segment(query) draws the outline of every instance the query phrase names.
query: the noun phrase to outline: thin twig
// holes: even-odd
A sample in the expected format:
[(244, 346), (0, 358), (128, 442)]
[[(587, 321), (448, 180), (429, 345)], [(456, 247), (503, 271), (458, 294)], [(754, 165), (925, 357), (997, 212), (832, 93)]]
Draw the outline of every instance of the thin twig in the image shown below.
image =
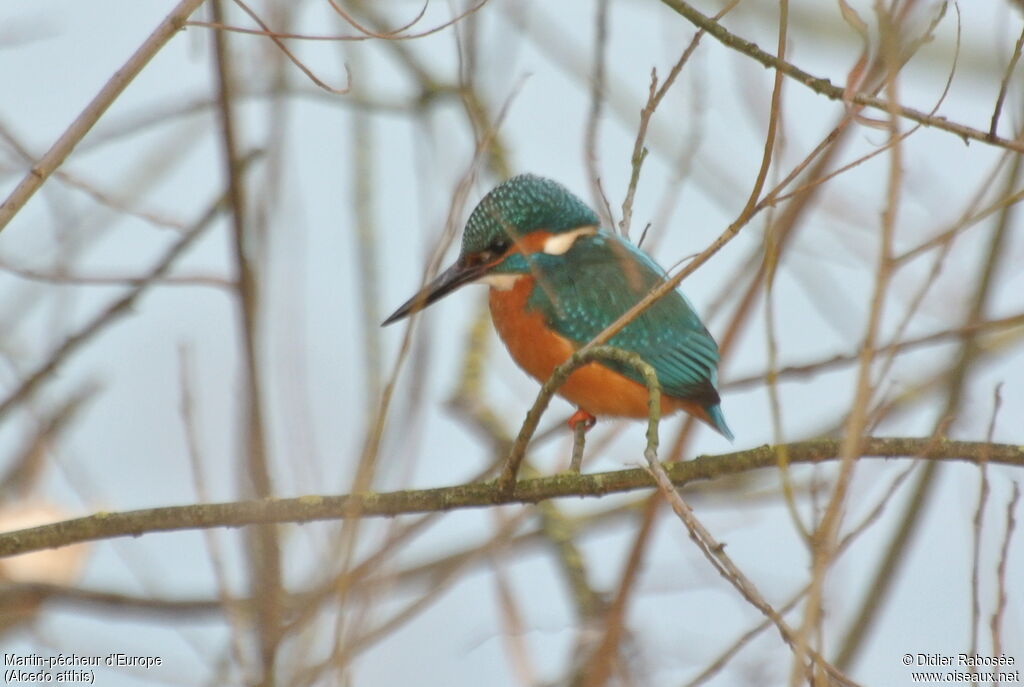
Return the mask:
[(232, 0), (261, 25), (261, 29), (251, 29), (217, 22), (189, 21), (185, 25), (210, 28), (222, 31), (254, 35), (286, 40), (342, 42), (355, 42), (376, 39), (391, 41), (404, 41), (422, 38), (442, 31), (481, 9), (489, 0), (481, 0), (451, 19), (424, 31), (410, 34), (403, 33), (417, 23), (424, 15), (426, 3), (415, 18), (406, 24), (392, 31), (377, 32), (358, 23), (350, 14), (346, 13), (334, 2), (329, 2), (349, 24), (360, 31), (360, 35), (320, 35), (273, 31), (262, 22), (249, 7), (239, 0)]
[[(182, 232), (187, 228), (184, 223), (153, 210), (143, 210), (135, 208), (132, 203), (123, 200), (127, 194), (125, 189), (121, 189), (117, 196), (99, 188), (76, 175), (63, 170), (58, 169), (53, 172), (53, 176), (69, 186), (84, 193), (98, 203), (119, 212), (139, 218), (159, 228)], [(0, 127), (0, 137), (27, 163), (31, 164), (36, 158), (6, 127)]]
[[(345, 65), (347, 85), (343, 88), (332, 87), (315, 75), (313, 71), (287, 48), (283, 41), (271, 32), (262, 21), (259, 16), (240, 0), (233, 1), (256, 22), (261, 26), (265, 33), (289, 60), (301, 71), (318, 87), (334, 95), (345, 95), (350, 92), (352, 80), (349, 68)], [(214, 33), (220, 35), (225, 32), (219, 28), (224, 27), (222, 20), (218, 17), (212, 24), (219, 29)]]
[(1000, 84), (1000, 89), (993, 112), (989, 131), (989, 136), (995, 138), (998, 127), (999, 120), (1007, 92), (1011, 77), (1020, 58), (1024, 47), (1024, 30), (1023, 28), (1021, 34), (1017, 39), (1012, 56), (1008, 62), (1003, 78)]
[[(626, 194), (622, 204), (622, 217), (619, 224), (621, 234), (628, 238), (631, 224), (633, 202), (642, 166), (649, 152), (645, 145), (646, 135), (652, 116), (676, 80), (682, 69), (698, 46), (705, 31), (699, 28), (659, 88), (656, 70), (652, 68), (648, 99), (640, 114), (640, 118), (631, 159), (631, 175)], [(717, 22), (737, 5), (740, 0), (731, 0), (714, 17)]]
[(1007, 595), (1006, 574), (1009, 557), (1009, 549), (1016, 526), (1015, 514), (1021, 495), (1021, 490), (1018, 482), (1014, 480), (1012, 495), (1007, 505), (1006, 514), (1006, 526), (1000, 552), (1000, 556), (996, 571), (997, 586), (996, 597), (996, 607), (991, 617), (990, 624), (992, 640), (992, 656), (998, 656), (1003, 653), (1002, 633), (1004, 616), (1007, 608)]
[(723, 44), (746, 55), (771, 68), (777, 68), (788, 77), (833, 100), (851, 102), (886, 112), (893, 111), (901, 117), (918, 122), (926, 126), (950, 132), (965, 140), (976, 140), (1019, 152), (1024, 152), (1024, 142), (991, 135), (987, 132), (951, 121), (943, 117), (935, 116), (863, 93), (847, 94), (844, 89), (834, 85), (828, 79), (816, 77), (783, 60), (762, 50), (754, 43), (747, 41), (732, 33), (682, 0), (662, 0), (662, 2), (699, 27), (704, 29)]
[[(971, 596), (971, 623), (969, 652), (972, 656), (978, 653), (978, 640), (981, 618), (980, 584), (981, 544), (984, 527), (984, 516), (990, 493), (990, 485), (988, 475), (988, 462), (983, 455), (983, 459), (979, 464), (979, 491), (978, 500), (972, 524), (973, 543), (972, 549)], [(990, 418), (986, 440), (991, 443), (994, 432), (996, 421), (1002, 401), (1000, 390), (1001, 384), (994, 390), (993, 410)]]

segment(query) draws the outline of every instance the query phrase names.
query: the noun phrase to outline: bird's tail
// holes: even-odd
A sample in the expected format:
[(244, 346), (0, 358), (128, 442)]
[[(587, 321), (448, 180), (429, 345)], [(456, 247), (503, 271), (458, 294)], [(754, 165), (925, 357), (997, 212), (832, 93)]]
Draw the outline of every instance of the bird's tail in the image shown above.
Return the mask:
[(730, 441), (734, 441), (734, 436), (727, 424), (719, 404), (705, 406), (704, 410), (707, 417), (706, 422), (722, 435)]

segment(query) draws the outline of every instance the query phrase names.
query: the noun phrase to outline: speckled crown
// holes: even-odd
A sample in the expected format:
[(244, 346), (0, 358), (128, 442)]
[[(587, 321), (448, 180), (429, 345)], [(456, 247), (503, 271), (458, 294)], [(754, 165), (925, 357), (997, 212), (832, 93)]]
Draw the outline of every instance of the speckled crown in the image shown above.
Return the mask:
[(484, 197), (470, 215), (463, 237), (462, 254), (477, 252), (487, 247), (502, 233), (510, 236), (523, 235), (538, 229), (543, 229), (552, 233), (559, 233), (585, 226), (596, 226), (599, 222), (597, 215), (581, 200), (560, 184), (552, 180), (530, 174), (522, 174), (514, 177), (494, 188)]

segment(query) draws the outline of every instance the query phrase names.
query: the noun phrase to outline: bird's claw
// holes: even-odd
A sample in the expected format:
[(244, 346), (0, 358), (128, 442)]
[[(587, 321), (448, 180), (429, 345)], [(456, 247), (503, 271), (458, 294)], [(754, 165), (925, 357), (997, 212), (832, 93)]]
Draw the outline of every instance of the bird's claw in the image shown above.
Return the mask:
[(569, 418), (567, 425), (575, 432), (578, 426), (582, 424), (584, 432), (592, 428), (596, 423), (596, 417), (585, 410), (579, 409)]

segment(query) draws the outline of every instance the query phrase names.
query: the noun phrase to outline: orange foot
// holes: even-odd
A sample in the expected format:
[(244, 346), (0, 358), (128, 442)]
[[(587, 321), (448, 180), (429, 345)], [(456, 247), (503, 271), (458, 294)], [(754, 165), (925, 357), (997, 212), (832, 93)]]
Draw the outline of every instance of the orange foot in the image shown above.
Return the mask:
[(577, 411), (569, 418), (567, 425), (575, 432), (578, 425), (583, 424), (583, 431), (585, 432), (592, 428), (596, 423), (596, 417), (588, 412), (578, 408)]

